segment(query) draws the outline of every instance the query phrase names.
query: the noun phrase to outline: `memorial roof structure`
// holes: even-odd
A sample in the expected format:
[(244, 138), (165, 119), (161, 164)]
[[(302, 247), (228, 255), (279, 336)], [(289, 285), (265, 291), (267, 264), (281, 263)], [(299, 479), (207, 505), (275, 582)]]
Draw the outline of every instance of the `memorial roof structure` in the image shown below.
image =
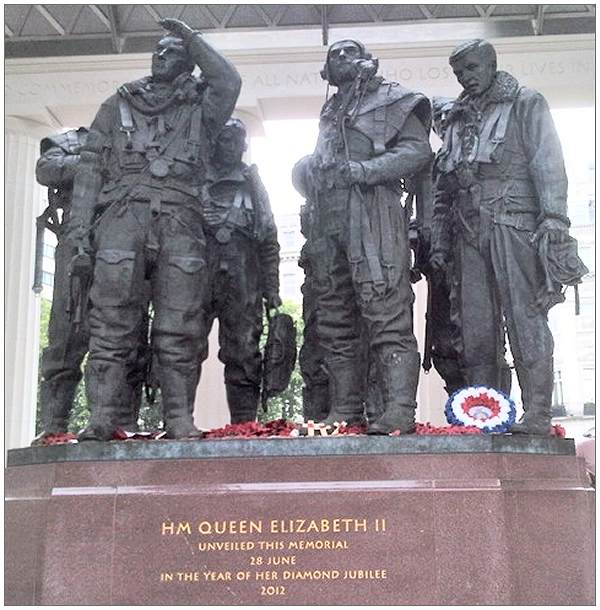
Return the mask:
[(353, 26), (410, 26), (420, 22), (431, 29), (452, 27), (455, 36), (461, 27), (467, 28), (475, 22), (485, 25), (485, 36), (489, 38), (564, 34), (595, 33), (595, 4), (548, 5), (522, 4), (380, 4), (295, 4), (222, 4), (108, 5), (104, 4), (54, 5), (5, 4), (5, 53), (7, 58), (147, 52), (153, 48), (160, 28), (156, 20), (167, 16), (183, 19), (204, 32), (273, 31), (296, 29), (316, 29), (321, 31), (323, 44), (327, 45), (330, 29)]

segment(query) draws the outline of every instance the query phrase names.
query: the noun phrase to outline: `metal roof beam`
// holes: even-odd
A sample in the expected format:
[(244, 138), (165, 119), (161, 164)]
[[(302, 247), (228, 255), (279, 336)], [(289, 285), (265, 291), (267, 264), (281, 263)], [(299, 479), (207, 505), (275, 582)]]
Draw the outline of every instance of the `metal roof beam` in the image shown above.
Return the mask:
[[(101, 53), (123, 53), (125, 49), (138, 52), (153, 45), (144, 38), (155, 39), (157, 34), (147, 23), (144, 12), (156, 20), (159, 14), (154, 5), (141, 5), (145, 9), (142, 14), (136, 12), (137, 5), (99, 5), (74, 5), (69, 19), (60, 23), (52, 13), (52, 5), (26, 5), (17, 22), (5, 26), (5, 41), (10, 57), (30, 56), (32, 51), (28, 46), (31, 41), (42, 44), (54, 43), (51, 52), (69, 55), (82, 51), (84, 55), (94, 50), (85, 46), (85, 41), (96, 40)], [(376, 23), (395, 24), (399, 26), (420, 23), (429, 28), (441, 27), (444, 32), (451, 23), (478, 23), (501, 36), (510, 36), (511, 26), (522, 35), (544, 35), (573, 30), (594, 32), (595, 6), (588, 4), (561, 6), (560, 11), (552, 12), (551, 5), (530, 5), (528, 13), (497, 15), (496, 11), (500, 5), (471, 5), (476, 9), (470, 17), (439, 17), (436, 4), (416, 5), (420, 13), (411, 19), (396, 18), (385, 21), (386, 13), (375, 7), (364, 5), (365, 11), (360, 23), (353, 24), (367, 27)], [(304, 27), (298, 23), (280, 25), (290, 9), (290, 5), (253, 6), (263, 25), (245, 26), (241, 14), (235, 13), (239, 5), (229, 6), (223, 16), (216, 15), (210, 5), (197, 5), (204, 18), (204, 30), (208, 32), (223, 31), (236, 32), (296, 29), (302, 27), (321, 31), (323, 46), (328, 45), (331, 27), (344, 25), (345, 12), (333, 10), (332, 5), (310, 4)], [(83, 20), (90, 20), (85, 15), (87, 6), (107, 29), (103, 32), (74, 32)], [(172, 5), (172, 12), (178, 19), (190, 5)], [(571, 20), (575, 24), (572, 29), (569, 24)], [(252, 24), (257, 21), (248, 16)], [(52, 24), (51, 28), (45, 27), (46, 23)], [(64, 52), (59, 51), (64, 43)]]
[(124, 44), (124, 40), (119, 31), (117, 5), (108, 5), (108, 16), (111, 39), (112, 46), (115, 53), (121, 54), (123, 49)]
[(85, 8), (85, 5), (80, 5), (79, 4), (77, 13), (75, 17), (72, 22), (68, 32), (68, 36), (71, 36), (74, 29), (84, 8)]
[(58, 117), (54, 114), (48, 106), (44, 106), (44, 109), (48, 116), (53, 127), (60, 128), (64, 127), (62, 123)]
[(281, 5), (277, 12), (273, 18), (274, 25), (278, 25), (281, 20), (287, 11), (289, 6), (285, 5)]
[(538, 5), (537, 13), (536, 17), (532, 20), (532, 24), (534, 32), (536, 36), (543, 34), (544, 20), (544, 12), (547, 5)]
[(380, 16), (379, 14), (373, 6), (369, 4), (364, 4), (363, 7), (374, 22), (376, 23), (380, 22)]
[(583, 5), (586, 7), (586, 11), (577, 12), (551, 13), (546, 14), (546, 19), (561, 19), (584, 18), (588, 18), (595, 17), (595, 8), (592, 8), (588, 5)]
[[(219, 21), (210, 10), (208, 6), (198, 4), (196, 7), (210, 22), (212, 22), (213, 26), (218, 28), (220, 25)], [(179, 15), (183, 14), (181, 12)]]
[(157, 22), (161, 20), (161, 17), (157, 11), (150, 5), (144, 4), (143, 7), (150, 15)]
[(323, 5), (320, 7), (321, 13), (321, 22), (322, 42), (323, 46), (328, 46), (329, 26), (329, 22), (328, 9), (327, 5)]
[(33, 5), (30, 5), (24, 18), (21, 24), (17, 33), (17, 36), (20, 37), (28, 20), (31, 13), (33, 9)]
[(267, 27), (271, 28), (276, 26), (276, 23), (274, 21), (266, 12), (260, 5), (253, 5), (252, 7), (259, 15), (264, 21), (267, 26)]
[(420, 11), (426, 19), (434, 19), (434, 15), (427, 5), (418, 5), (418, 7)]
[[(99, 7), (100, 6), (93, 4), (87, 5), (94, 14), (103, 24), (110, 31), (110, 20)], [(109, 8), (113, 5), (108, 5)]]
[(59, 35), (63, 36), (67, 33), (64, 28), (49, 12), (43, 5), (33, 5), (37, 12), (57, 31)]
[(235, 12), (237, 8), (237, 5), (230, 5), (220, 22), (220, 27), (224, 29), (226, 28), (229, 21)]

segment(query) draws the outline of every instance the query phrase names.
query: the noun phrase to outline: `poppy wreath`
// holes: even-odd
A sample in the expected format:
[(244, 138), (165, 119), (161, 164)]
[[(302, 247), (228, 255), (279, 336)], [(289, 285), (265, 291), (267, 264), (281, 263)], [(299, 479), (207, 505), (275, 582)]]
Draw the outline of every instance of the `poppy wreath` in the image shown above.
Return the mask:
[(500, 433), (507, 432), (514, 423), (516, 418), (516, 411), (514, 401), (504, 393), (495, 389), (483, 386), (470, 386), (454, 392), (449, 398), (445, 406), (445, 413), (447, 420), (450, 424), (461, 426), (474, 426), (486, 433)]

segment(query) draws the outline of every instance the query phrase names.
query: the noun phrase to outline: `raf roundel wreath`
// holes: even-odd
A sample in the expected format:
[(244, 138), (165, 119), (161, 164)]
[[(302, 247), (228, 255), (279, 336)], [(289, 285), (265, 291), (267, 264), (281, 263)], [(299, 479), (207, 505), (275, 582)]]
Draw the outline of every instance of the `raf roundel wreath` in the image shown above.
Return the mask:
[(483, 386), (473, 386), (459, 389), (451, 395), (446, 403), (445, 410), (447, 421), (452, 425), (474, 426), (487, 433), (498, 433), (507, 432), (516, 419), (516, 411), (514, 402), (505, 394), (495, 389)]

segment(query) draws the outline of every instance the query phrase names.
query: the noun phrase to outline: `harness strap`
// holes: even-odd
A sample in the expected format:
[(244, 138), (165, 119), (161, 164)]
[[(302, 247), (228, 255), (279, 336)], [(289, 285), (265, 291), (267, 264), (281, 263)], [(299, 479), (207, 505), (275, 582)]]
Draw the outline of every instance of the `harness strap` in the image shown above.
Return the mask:
[(446, 171), (450, 171), (459, 165), (462, 154), (462, 144), (460, 139), (460, 135), (457, 123), (452, 123), (448, 128), (445, 139), (444, 147), (447, 151), (448, 145), (450, 145), (450, 158)]
[(486, 122), (481, 133), (480, 139), (481, 145), (476, 156), (477, 161), (485, 163), (491, 163), (493, 154), (498, 146), (504, 142), (508, 125), (510, 113), (514, 104), (513, 100), (496, 105), (492, 114)]
[(378, 155), (382, 154), (386, 151), (385, 144), (386, 112), (387, 106), (383, 105), (376, 108), (373, 114), (374, 130), (373, 139), (374, 153)]
[(225, 218), (224, 224), (238, 228), (247, 229), (246, 224), (247, 217), (245, 215), (243, 210), (248, 210), (252, 211), (252, 195), (243, 188), (239, 188), (236, 192), (230, 209)]
[(361, 222), (361, 202), (359, 196), (353, 196), (353, 191), (349, 191), (350, 202), (349, 200), (349, 237), (350, 241), (349, 246), (349, 262), (356, 264), (362, 260)]
[(161, 206), (161, 192), (153, 192), (150, 201), (150, 221), (149, 221), (147, 237), (145, 246), (148, 258), (154, 263), (157, 259), (160, 248), (160, 241), (159, 236), (160, 232)]
[(380, 233), (381, 237), (381, 258), (384, 265), (388, 266), (392, 264), (393, 260), (393, 240), (390, 213), (390, 206), (386, 203), (381, 204), (378, 200), (373, 203), (379, 208)]
[(191, 149), (190, 156), (190, 160), (196, 160), (200, 155), (202, 140), (201, 142), (202, 124), (202, 110), (201, 105), (197, 105), (192, 109), (190, 121), (189, 141), (190, 149)]
[(374, 284), (383, 284), (384, 280), (381, 266), (370, 225), (370, 221), (365, 206), (361, 199), (360, 204), (361, 221), (362, 243), (370, 273), (370, 277)]
[(121, 125), (120, 130), (126, 134), (127, 138), (126, 148), (131, 149), (133, 145), (132, 140), (132, 134), (135, 130), (135, 128), (132, 115), (131, 110), (127, 101), (121, 94), (118, 101), (118, 105)]

